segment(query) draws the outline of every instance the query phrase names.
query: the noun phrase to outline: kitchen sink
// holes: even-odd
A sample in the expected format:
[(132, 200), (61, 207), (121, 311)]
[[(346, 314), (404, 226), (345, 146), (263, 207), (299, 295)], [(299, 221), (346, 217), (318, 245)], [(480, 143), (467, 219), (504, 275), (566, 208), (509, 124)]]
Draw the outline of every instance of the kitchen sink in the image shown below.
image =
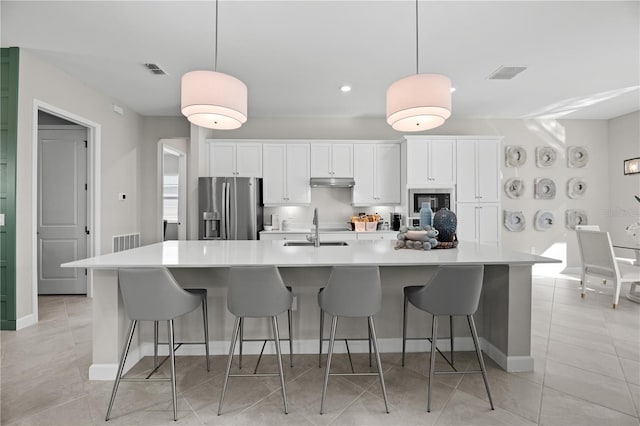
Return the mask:
[[(283, 246), (314, 246), (314, 242), (302, 241), (288, 241), (283, 244)], [(345, 242), (343, 241), (339, 241), (337, 242), (320, 242), (320, 246), (345, 246), (349, 245)]]

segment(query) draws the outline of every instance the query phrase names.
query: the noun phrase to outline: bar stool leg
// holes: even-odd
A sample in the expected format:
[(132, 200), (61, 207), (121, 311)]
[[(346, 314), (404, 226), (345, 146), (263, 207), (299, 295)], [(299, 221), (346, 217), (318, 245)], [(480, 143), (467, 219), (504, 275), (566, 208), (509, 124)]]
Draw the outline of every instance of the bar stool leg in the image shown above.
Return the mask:
[(244, 319), (245, 318), (240, 318), (240, 326), (239, 331), (240, 335), (239, 346), (239, 369), (243, 368), (242, 367), (243, 342), (244, 341), (243, 337)]
[(292, 330), (292, 313), (291, 309), (288, 309), (288, 332), (289, 340), (290, 360), (290, 366), (292, 369), (294, 365), (293, 361), (293, 357)]
[(321, 308), (320, 311), (320, 327), (319, 346), (318, 365), (320, 369), (321, 367), (321, 360), (323, 345), (324, 322), (324, 312)]
[(451, 364), (453, 367), (454, 363), (454, 343), (453, 322), (453, 316), (451, 315), (449, 316), (450, 334), (450, 352)]
[(154, 369), (158, 368), (158, 344), (159, 340), (158, 336), (159, 332), (159, 326), (158, 321), (154, 321)]
[(206, 294), (202, 294), (202, 307), (203, 317), (204, 333), (205, 343), (206, 361), (206, 365), (207, 371), (210, 371), (210, 357), (209, 344), (208, 321), (208, 315), (207, 298)]
[(370, 324), (368, 326), (368, 336), (369, 356), (369, 367), (372, 367), (372, 334)]
[(281, 354), (279, 334), (277, 320), (277, 316), (272, 316), (271, 319), (275, 345), (279, 372), (281, 385), (282, 389), (282, 394), (285, 414), (288, 414), (288, 406), (286, 394), (284, 375)]
[(176, 385), (175, 362), (174, 332), (174, 324), (173, 320), (168, 320), (168, 335), (169, 341), (170, 361), (171, 381), (172, 395), (173, 407), (174, 421), (177, 421), (177, 394)]
[(239, 332), (241, 317), (236, 317), (235, 321), (231, 340), (230, 349), (225, 372), (225, 376), (217, 414), (220, 415), (222, 410), (223, 402), (227, 388), (228, 382), (232, 361), (233, 355), (235, 348), (236, 341), (238, 338), (238, 332)]
[(485, 386), (490, 404), (492, 410), (494, 410), (494, 406), (490, 392), (489, 385), (487, 377), (486, 370), (481, 351), (479, 345), (478, 340), (477, 333), (474, 320), (472, 315), (467, 315), (469, 325), (473, 339), (476, 351), (477, 358), (480, 365)]
[(429, 378), (428, 391), (428, 399), (427, 412), (431, 412), (431, 397), (433, 384), (435, 376), (435, 366), (437, 342), (437, 333), (438, 319), (436, 315), (433, 315), (432, 322), (432, 332), (430, 360)]
[(321, 406), (320, 410), (320, 414), (324, 414), (324, 407), (327, 387), (329, 378), (332, 355), (334, 346), (337, 323), (338, 317), (333, 315), (330, 336), (328, 352), (326, 365), (325, 370), (325, 375), (322, 393)]
[(376, 359), (377, 366), (379, 378), (384, 399), (386, 412), (389, 413), (387, 398), (387, 394), (385, 385), (384, 380), (382, 367), (380, 357), (378, 345), (372, 316), (368, 317), (369, 328), (372, 339), (373, 345)]
[(105, 421), (109, 421), (110, 415), (118, 388), (121, 380), (124, 366), (132, 340), (134, 332), (137, 322), (136, 320), (131, 320), (129, 326), (128, 334), (127, 339), (123, 347), (121, 355), (117, 373), (108, 408), (105, 419)]
[(404, 298), (403, 320), (403, 327), (402, 348), (402, 361), (401, 363), (403, 368), (405, 366), (405, 362), (406, 340), (407, 318), (408, 301), (408, 297), (406, 295)]

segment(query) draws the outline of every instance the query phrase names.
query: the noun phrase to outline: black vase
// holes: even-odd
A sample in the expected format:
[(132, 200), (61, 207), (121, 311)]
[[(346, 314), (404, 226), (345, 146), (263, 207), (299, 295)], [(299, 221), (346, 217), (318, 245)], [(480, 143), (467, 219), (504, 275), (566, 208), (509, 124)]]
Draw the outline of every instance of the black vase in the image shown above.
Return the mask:
[(446, 208), (442, 208), (435, 213), (433, 217), (433, 227), (439, 231), (438, 240), (442, 242), (454, 242), (457, 226), (457, 219), (456, 214)]

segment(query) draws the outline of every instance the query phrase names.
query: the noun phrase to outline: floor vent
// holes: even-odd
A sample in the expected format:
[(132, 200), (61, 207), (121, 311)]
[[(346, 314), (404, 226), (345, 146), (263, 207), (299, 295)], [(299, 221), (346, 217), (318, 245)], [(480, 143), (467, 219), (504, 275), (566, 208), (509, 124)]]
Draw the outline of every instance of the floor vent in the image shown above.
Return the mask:
[(126, 234), (113, 236), (112, 246), (112, 250), (114, 253), (139, 247), (140, 245), (140, 233), (133, 233), (131, 234)]

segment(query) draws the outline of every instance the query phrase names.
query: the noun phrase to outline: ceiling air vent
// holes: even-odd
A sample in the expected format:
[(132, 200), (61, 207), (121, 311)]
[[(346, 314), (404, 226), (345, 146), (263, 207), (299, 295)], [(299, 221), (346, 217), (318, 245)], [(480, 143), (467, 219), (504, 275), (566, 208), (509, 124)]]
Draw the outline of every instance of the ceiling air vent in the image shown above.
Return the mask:
[(528, 68), (524, 67), (515, 67), (501, 66), (488, 77), (488, 79), (505, 80), (513, 79), (517, 75)]
[(145, 63), (144, 66), (154, 74), (159, 75), (166, 75), (166, 73), (159, 65), (151, 63)]

